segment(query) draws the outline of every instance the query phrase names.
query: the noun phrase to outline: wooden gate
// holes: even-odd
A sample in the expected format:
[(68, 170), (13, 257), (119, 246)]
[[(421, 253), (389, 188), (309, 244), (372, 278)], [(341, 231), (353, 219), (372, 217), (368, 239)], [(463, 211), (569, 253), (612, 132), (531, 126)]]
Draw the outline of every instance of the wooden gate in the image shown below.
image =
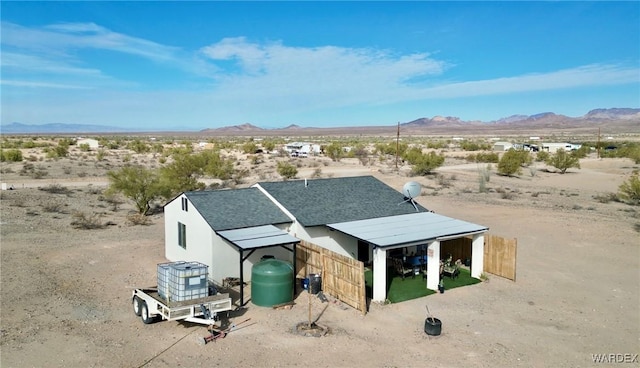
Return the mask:
[(366, 293), (363, 262), (341, 255), (311, 243), (302, 240), (297, 246), (296, 255), (296, 277), (301, 278), (305, 278), (308, 274), (315, 273), (320, 274), (322, 278), (322, 288), (323, 292), (336, 298), (360, 311), (366, 315)]
[(517, 239), (507, 239), (497, 236), (485, 234), (484, 253), (484, 271), (499, 276), (515, 281), (516, 279), (516, 263)]

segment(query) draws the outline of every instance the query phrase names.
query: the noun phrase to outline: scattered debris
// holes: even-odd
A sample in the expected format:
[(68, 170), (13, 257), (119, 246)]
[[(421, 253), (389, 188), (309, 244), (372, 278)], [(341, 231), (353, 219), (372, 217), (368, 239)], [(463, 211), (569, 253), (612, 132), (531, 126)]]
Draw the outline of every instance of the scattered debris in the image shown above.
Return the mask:
[(296, 302), (291, 301), (289, 302), (277, 304), (272, 306), (273, 309), (277, 309), (279, 310), (283, 309), (288, 310), (292, 308), (295, 303)]

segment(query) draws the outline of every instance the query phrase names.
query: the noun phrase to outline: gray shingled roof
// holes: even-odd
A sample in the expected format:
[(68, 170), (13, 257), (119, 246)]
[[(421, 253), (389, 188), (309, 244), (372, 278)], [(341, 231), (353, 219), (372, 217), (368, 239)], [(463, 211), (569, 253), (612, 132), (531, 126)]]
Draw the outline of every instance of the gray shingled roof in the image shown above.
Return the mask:
[[(404, 195), (372, 176), (362, 176), (358, 177), (351, 177), (307, 180), (307, 187), (304, 180), (277, 182), (262, 182), (257, 184), (288, 210), (304, 226), (315, 226), (328, 224), (415, 213), (415, 209), (410, 202), (404, 202)], [(419, 212), (427, 212), (428, 210), (418, 204)]]
[(286, 223), (290, 223), (291, 219), (284, 213), (270, 200), (261, 192), (256, 188), (243, 188), (245, 189), (226, 190), (204, 191), (184, 192), (186, 196), (209, 224), (213, 230), (218, 231), (250, 227)]

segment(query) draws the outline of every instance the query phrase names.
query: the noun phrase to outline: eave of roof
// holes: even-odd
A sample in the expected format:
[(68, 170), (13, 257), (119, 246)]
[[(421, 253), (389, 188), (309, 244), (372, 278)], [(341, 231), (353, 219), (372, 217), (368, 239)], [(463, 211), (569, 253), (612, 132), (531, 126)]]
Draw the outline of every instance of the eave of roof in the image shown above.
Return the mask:
[(245, 250), (269, 247), (281, 245), (296, 244), (300, 242), (300, 240), (294, 237), (272, 225), (261, 226), (239, 229), (228, 230), (216, 232), (217, 234), (233, 244), (240, 249)]
[(417, 213), (380, 218), (327, 224), (329, 228), (339, 231), (362, 240), (379, 247), (389, 247), (397, 245), (420, 242), (427, 242), (442, 239), (467, 236), (488, 231), (487, 227), (428, 212)]

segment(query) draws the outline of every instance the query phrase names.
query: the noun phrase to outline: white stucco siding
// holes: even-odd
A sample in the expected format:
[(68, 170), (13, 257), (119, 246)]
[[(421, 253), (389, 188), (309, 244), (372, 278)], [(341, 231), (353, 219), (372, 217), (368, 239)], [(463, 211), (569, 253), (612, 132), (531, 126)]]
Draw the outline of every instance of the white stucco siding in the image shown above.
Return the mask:
[[(212, 269), (214, 266), (211, 261), (212, 259), (212, 243), (214, 234), (209, 225), (187, 198), (188, 206), (186, 212), (182, 208), (182, 199), (187, 197), (183, 195), (176, 198), (164, 207), (165, 226), (165, 257), (170, 261), (195, 261), (203, 263), (209, 266), (209, 278), (211, 278)], [(184, 224), (186, 228), (186, 249), (180, 246), (178, 240), (178, 223)]]
[(342, 255), (356, 259), (357, 257), (357, 239), (337, 231), (333, 231), (324, 226), (318, 226), (306, 228), (300, 226), (296, 226), (297, 231), (290, 234), (300, 239), (307, 241)]
[[(210, 277), (216, 284), (222, 284), (223, 280), (228, 277), (240, 277), (240, 252), (236, 247), (217, 235), (214, 235), (214, 239), (212, 249), (212, 256), (210, 270)], [(259, 262), (264, 255), (271, 255), (280, 260), (293, 261), (293, 256), (291, 252), (279, 246), (256, 249), (243, 263), (243, 282), (250, 282), (253, 265)], [(245, 257), (249, 254), (250, 250), (245, 250), (242, 255)]]
[(214, 239), (212, 243), (212, 251), (210, 263), (212, 264), (210, 271), (210, 278), (216, 283), (220, 285), (223, 283), (223, 279), (227, 277), (239, 277), (239, 251), (232, 245), (217, 235), (214, 234)]

